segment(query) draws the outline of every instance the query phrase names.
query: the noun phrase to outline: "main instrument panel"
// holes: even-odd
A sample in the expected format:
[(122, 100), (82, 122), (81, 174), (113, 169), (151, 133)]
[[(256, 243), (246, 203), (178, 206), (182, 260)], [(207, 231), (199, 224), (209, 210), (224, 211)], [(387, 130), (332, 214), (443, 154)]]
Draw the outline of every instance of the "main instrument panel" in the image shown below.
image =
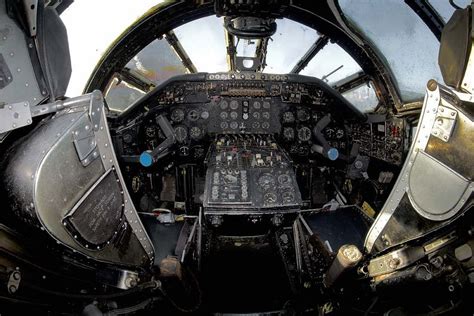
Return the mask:
[[(295, 75), (272, 75), (257, 73), (225, 73), (213, 74), (199, 73), (174, 77), (146, 95), (116, 119), (111, 119), (111, 130), (118, 155), (130, 174), (129, 181), (132, 194), (139, 194), (147, 182), (148, 191), (158, 191), (175, 186), (176, 199), (186, 200), (188, 204), (198, 203), (208, 212), (235, 213), (271, 213), (277, 211), (285, 212), (298, 210), (303, 204), (308, 205), (322, 191), (315, 186), (330, 183), (313, 176), (320, 174), (312, 168), (338, 170), (349, 178), (360, 179), (366, 178), (369, 159), (374, 158), (382, 163), (396, 167), (402, 163), (404, 146), (405, 128), (403, 120), (395, 118), (374, 120), (360, 112), (339, 93), (317, 78)], [(176, 182), (171, 184), (158, 175), (177, 167), (176, 175), (169, 176)], [(168, 156), (172, 158), (155, 164), (156, 158)], [(331, 182), (334, 172), (330, 171), (324, 174)], [(148, 154), (147, 165), (143, 164), (141, 158), (144, 154)], [(163, 194), (156, 193), (158, 200), (163, 199)], [(282, 180), (287, 186), (279, 185)]]
[[(133, 144), (150, 149), (158, 143), (159, 133), (156, 122), (156, 116), (165, 114), (174, 128), (177, 143), (182, 147), (190, 147), (219, 135), (226, 134), (263, 134), (272, 135), (294, 154), (305, 156), (311, 153), (311, 146), (318, 142), (313, 135), (317, 122), (324, 117), (329, 116), (329, 123), (324, 132), (330, 146), (336, 147), (344, 152), (348, 149), (347, 140), (348, 132), (344, 122), (361, 122), (365, 120), (365, 115), (361, 113), (336, 92), (318, 79), (296, 75), (234, 74), (199, 74), (180, 76), (149, 94), (120, 117), (117, 135), (123, 139), (121, 147), (127, 155), (138, 154), (143, 148), (133, 148)], [(182, 149), (182, 154), (186, 155), (192, 152)]]

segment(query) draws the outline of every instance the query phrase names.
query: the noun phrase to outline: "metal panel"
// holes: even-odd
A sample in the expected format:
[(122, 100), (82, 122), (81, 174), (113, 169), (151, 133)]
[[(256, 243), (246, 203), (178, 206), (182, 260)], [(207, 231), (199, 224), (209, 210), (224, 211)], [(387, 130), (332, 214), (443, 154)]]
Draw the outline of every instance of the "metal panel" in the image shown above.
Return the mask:
[(473, 190), (468, 190), (469, 183), (466, 179), (424, 152), (418, 152), (414, 160), (412, 168), (409, 175), (409, 183), (408, 196), (413, 206), (418, 213), (424, 217), (429, 219), (438, 221), (448, 219), (458, 212)]
[[(393, 245), (392, 241), (397, 243), (419, 237), (446, 224), (457, 215), (462, 213), (462, 209), (469, 199), (473, 191), (473, 186), (468, 174), (461, 174), (452, 169), (453, 159), (464, 165), (472, 160), (472, 148), (460, 151), (452, 151), (448, 157), (442, 156), (434, 157), (430, 153), (434, 145), (439, 146), (449, 146), (459, 139), (458, 132), (461, 119), (468, 120), (449, 100), (453, 100), (454, 96), (447, 88), (443, 87), (443, 95), (436, 81), (431, 80), (428, 84), (426, 95), (416, 134), (410, 150), (396, 183), (380, 213), (375, 221), (368, 234), (364, 245), (367, 251), (371, 252), (377, 242), (384, 249)], [(409, 231), (396, 225), (401, 213), (405, 214), (403, 220), (413, 222), (424, 222), (424, 225), (415, 230)], [(444, 119), (445, 113), (454, 118), (453, 122), (449, 122), (449, 128), (444, 130), (442, 139), (439, 139), (440, 118)], [(404, 201), (404, 196), (408, 196), (407, 205), (403, 205)]]
[[(67, 107), (58, 113), (51, 119), (47, 120), (34, 130), (15, 148), (9, 156), (4, 180), (10, 197), (13, 201), (14, 211), (19, 218), (45, 231), (60, 244), (95, 260), (132, 266), (145, 265), (153, 263), (154, 249), (143, 227), (124, 184), (120, 170), (116, 168), (118, 164), (109, 134), (102, 95), (98, 90), (88, 95), (66, 100), (68, 104), (61, 104), (61, 108)], [(74, 143), (76, 132), (87, 127), (93, 131), (93, 140), (97, 145), (94, 151), (97, 155), (97, 159), (93, 159), (85, 166)], [(116, 192), (105, 192), (100, 196), (113, 197), (113, 202), (101, 204), (104, 208), (92, 209), (96, 206), (86, 201), (88, 196), (97, 195), (94, 190), (108, 174), (114, 174), (113, 180), (118, 186), (108, 188)], [(80, 214), (93, 217), (89, 219), (77, 218), (71, 222), (70, 217)], [(103, 230), (107, 236), (93, 236), (93, 231)], [(88, 206), (86, 212), (78, 212), (79, 208)], [(71, 227), (77, 232), (82, 234), (71, 233)], [(122, 225), (118, 224), (117, 220), (122, 219)], [(102, 216), (112, 217), (107, 219), (99, 218)], [(112, 233), (117, 236), (110, 239)], [(111, 233), (109, 225), (114, 228)], [(64, 220), (69, 214), (69, 220)]]
[(40, 91), (30, 58), (29, 50), (35, 49), (33, 45), (28, 46), (26, 42), (24, 33), (12, 19), (6, 14), (6, 5), (0, 5), (0, 6), (0, 52), (4, 57), (6, 63), (12, 74), (11, 83), (0, 90), (0, 103), (11, 104), (21, 101), (28, 102), (32, 105), (36, 105), (44, 99), (48, 91)]

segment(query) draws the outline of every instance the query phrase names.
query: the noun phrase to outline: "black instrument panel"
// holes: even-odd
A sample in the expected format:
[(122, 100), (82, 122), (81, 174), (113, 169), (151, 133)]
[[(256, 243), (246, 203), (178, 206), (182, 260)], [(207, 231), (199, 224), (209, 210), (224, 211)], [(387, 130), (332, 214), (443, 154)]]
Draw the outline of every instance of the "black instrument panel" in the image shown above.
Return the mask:
[[(156, 127), (155, 118), (159, 115), (166, 115), (174, 129), (177, 143), (181, 146), (192, 146), (217, 135), (234, 134), (261, 134), (272, 135), (284, 143), (295, 145), (301, 144), (305, 149), (293, 149), (293, 153), (308, 154), (315, 139), (312, 132), (318, 119), (327, 115), (331, 115), (331, 125), (338, 125), (337, 131), (345, 136), (344, 121), (362, 121), (366, 118), (335, 91), (318, 79), (296, 75), (234, 74), (196, 74), (179, 76), (157, 88), (119, 118), (116, 122), (123, 126), (116, 129), (118, 134), (122, 134), (125, 143), (123, 147), (127, 154), (138, 154), (144, 150), (151, 150), (159, 142), (160, 134)], [(132, 144), (142, 147), (134, 150)], [(348, 146), (344, 143), (341, 150)]]
[[(318, 79), (297, 75), (271, 75), (251, 73), (239, 74), (224, 73), (220, 74), (189, 74), (175, 77), (156, 88), (112, 123), (112, 131), (116, 133), (119, 144), (120, 153), (124, 155), (138, 155), (146, 150), (152, 150), (163, 139), (156, 122), (156, 116), (163, 115), (170, 121), (175, 133), (180, 156), (202, 157), (211, 141), (220, 135), (272, 135), (285, 150), (292, 156), (306, 157), (312, 155), (318, 156), (318, 149), (322, 146), (337, 149), (342, 157), (348, 158), (353, 145), (353, 130), (355, 136), (359, 135), (357, 126), (362, 126), (367, 117), (356, 109), (337, 92)], [(393, 163), (402, 160), (383, 159), (394, 155), (378, 155), (374, 157)], [(321, 121), (326, 122), (321, 129), (319, 139), (314, 131)], [(395, 146), (400, 153), (396, 152), (395, 157), (402, 157), (402, 146)], [(192, 150), (198, 147), (197, 154)]]

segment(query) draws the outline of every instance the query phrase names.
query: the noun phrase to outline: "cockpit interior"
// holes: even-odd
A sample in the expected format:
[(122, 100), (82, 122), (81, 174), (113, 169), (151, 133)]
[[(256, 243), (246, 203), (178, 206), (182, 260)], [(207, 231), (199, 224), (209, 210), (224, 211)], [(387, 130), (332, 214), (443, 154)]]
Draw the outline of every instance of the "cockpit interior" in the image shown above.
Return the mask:
[(116, 39), (98, 62), (79, 97), (65, 93), (74, 67), (69, 54), (67, 30), (60, 16), (76, 5), (68, 0), (7, 0), (0, 5), (0, 201), (0, 315), (155, 315), (471, 315), (474, 277), (473, 200), (473, 117), (472, 10), (470, 1), (389, 1), (203, 0), (162, 2), (149, 10)]

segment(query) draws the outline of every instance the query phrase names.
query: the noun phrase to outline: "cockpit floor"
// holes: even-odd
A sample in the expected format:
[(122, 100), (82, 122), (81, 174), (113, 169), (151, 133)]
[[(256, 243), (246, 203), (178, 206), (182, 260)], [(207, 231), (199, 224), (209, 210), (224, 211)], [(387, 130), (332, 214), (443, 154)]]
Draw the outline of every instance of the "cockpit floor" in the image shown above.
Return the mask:
[(292, 297), (292, 293), (282, 260), (277, 251), (270, 246), (256, 249), (238, 247), (219, 251), (211, 255), (203, 267), (203, 289), (205, 294), (204, 301), (204, 306), (213, 312), (229, 312), (236, 313), (273, 311), (282, 309), (288, 299)]

